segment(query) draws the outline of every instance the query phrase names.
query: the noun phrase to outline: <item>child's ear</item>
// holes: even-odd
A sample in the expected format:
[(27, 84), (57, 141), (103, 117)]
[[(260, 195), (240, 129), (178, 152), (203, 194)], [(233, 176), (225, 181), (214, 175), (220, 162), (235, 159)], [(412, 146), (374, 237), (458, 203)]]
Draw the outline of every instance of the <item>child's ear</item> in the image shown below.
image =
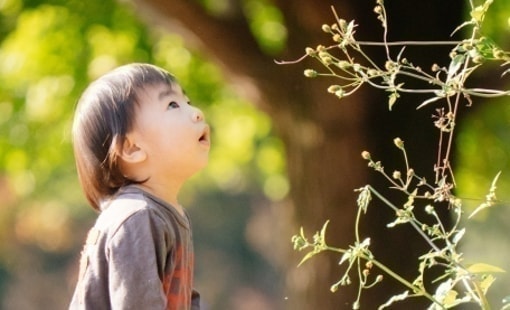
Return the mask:
[(138, 145), (133, 141), (132, 137), (127, 136), (122, 146), (121, 155), (122, 160), (128, 163), (133, 163), (131, 164), (143, 162), (147, 157), (147, 155), (145, 151)]

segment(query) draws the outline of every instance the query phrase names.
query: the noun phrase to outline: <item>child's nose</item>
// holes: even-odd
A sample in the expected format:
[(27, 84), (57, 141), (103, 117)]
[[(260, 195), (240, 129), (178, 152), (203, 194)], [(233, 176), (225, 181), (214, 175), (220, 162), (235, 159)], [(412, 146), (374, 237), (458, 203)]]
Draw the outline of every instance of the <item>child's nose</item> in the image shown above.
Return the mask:
[(192, 116), (193, 120), (199, 122), (199, 121), (203, 121), (205, 117), (204, 116), (203, 112), (200, 109), (196, 108), (195, 109)]

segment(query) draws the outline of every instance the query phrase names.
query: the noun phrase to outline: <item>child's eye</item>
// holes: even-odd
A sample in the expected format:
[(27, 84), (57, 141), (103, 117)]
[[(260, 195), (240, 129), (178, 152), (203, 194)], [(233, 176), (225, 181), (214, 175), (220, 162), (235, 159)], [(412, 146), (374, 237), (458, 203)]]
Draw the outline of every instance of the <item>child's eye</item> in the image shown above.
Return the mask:
[(169, 103), (168, 108), (173, 108), (171, 109), (175, 108), (179, 108), (179, 104), (177, 102), (173, 101)]

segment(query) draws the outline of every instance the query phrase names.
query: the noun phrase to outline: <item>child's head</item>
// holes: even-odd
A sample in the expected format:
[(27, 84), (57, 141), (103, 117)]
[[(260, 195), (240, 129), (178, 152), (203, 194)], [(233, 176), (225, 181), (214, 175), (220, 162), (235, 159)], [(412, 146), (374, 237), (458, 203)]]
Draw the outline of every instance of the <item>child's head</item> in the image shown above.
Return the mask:
[(95, 209), (99, 209), (100, 202), (112, 195), (121, 187), (133, 183), (139, 183), (141, 180), (132, 180), (122, 174), (119, 155), (127, 133), (134, 127), (136, 107), (140, 102), (141, 91), (147, 87), (162, 84), (173, 86), (176, 82), (173, 76), (163, 69), (147, 64), (130, 64), (118, 68), (96, 80), (84, 92), (77, 105), (73, 126), (73, 136), (74, 150), (79, 179), (88, 200)]

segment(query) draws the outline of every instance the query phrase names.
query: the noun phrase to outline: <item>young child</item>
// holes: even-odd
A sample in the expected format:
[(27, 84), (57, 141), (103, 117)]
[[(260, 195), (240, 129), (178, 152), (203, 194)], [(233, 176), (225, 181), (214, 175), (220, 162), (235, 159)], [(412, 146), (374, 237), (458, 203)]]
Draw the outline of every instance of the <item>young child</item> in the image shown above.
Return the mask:
[(77, 105), (73, 127), (74, 150), (79, 179), (85, 195), (92, 207), (100, 212), (94, 227), (90, 230), (81, 256), (79, 278), (69, 309), (199, 309), (199, 295), (193, 288), (193, 254), (191, 225), (186, 212), (178, 202), (177, 196), (183, 183), (207, 164), (210, 145), (210, 133), (202, 112), (191, 105), (187, 97), (172, 75), (160, 68), (147, 64), (130, 64), (118, 68), (96, 80), (84, 92)]

